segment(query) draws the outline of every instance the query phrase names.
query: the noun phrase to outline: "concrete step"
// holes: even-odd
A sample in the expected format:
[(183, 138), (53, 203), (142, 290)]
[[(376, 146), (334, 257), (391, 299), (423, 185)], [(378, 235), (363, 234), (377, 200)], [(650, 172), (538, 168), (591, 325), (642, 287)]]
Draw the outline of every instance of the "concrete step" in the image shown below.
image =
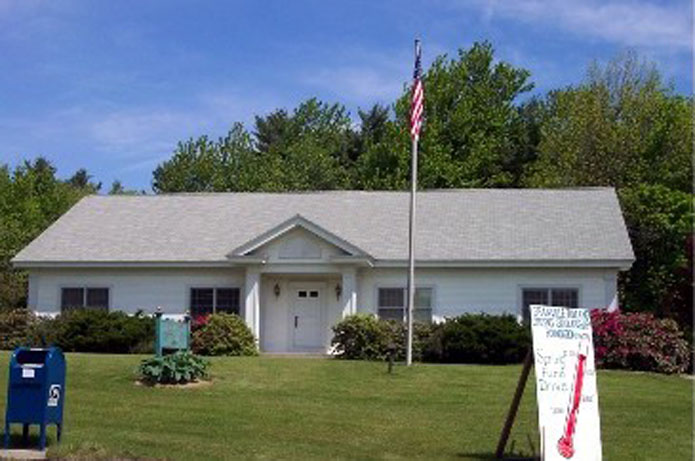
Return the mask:
[(0, 460), (46, 460), (46, 451), (27, 449), (0, 449)]

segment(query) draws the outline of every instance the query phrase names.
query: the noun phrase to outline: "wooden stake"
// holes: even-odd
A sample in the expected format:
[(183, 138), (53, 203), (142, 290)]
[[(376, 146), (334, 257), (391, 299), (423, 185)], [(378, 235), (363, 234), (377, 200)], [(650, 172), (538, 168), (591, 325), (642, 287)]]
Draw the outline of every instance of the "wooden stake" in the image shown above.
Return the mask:
[(523, 364), (522, 371), (517, 384), (516, 390), (507, 415), (505, 423), (500, 436), (495, 455), (497, 459), (502, 459), (506, 446), (518, 409), (533, 362), (533, 349), (530, 347), (524, 359)]

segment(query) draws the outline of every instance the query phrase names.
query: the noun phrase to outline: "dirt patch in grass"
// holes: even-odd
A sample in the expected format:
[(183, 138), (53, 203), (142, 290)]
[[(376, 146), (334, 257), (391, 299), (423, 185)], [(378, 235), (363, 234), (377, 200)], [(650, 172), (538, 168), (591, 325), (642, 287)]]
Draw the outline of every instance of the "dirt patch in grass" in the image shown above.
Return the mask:
[(136, 380), (135, 383), (136, 386), (150, 387), (160, 388), (181, 389), (192, 389), (205, 388), (210, 386), (213, 384), (212, 380), (201, 380), (187, 383), (183, 384), (158, 384), (160, 383), (153, 384), (147, 383), (140, 380)]

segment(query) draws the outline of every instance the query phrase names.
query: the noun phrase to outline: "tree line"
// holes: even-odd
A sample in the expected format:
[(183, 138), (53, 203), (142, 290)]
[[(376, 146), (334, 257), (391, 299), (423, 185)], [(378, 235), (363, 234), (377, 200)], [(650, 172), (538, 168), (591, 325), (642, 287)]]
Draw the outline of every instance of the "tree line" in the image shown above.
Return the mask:
[[(634, 267), (620, 277), (620, 295), (623, 308), (672, 316), (690, 327), (692, 320), (692, 169), (693, 123), (691, 115), (692, 98), (676, 94), (654, 65), (641, 60), (633, 53), (623, 53), (605, 65), (591, 64), (581, 82), (534, 96), (530, 71), (496, 58), (490, 42), (480, 42), (452, 56), (438, 56), (424, 75), (425, 109), (420, 149), (419, 188), (521, 187), (542, 188), (613, 186), (618, 193), (636, 256)], [(357, 112), (355, 121), (344, 105), (309, 98), (292, 109), (280, 109), (256, 116), (250, 128), (235, 122), (226, 135), (215, 139), (204, 135), (179, 142), (170, 158), (153, 170), (153, 193), (216, 191), (280, 191), (353, 189), (406, 190), (409, 184), (410, 142), (408, 131), (409, 88), (405, 85), (402, 93), (391, 106), (377, 104)], [(0, 292), (0, 305), (23, 303), (23, 276), (9, 269), (9, 258), (83, 195), (100, 190), (83, 169), (68, 180), (58, 180), (46, 160), (40, 159), (11, 170), (6, 166), (0, 170), (0, 232), (3, 236), (0, 260), (0, 277), (19, 280)], [(132, 193), (116, 182), (111, 193)]]

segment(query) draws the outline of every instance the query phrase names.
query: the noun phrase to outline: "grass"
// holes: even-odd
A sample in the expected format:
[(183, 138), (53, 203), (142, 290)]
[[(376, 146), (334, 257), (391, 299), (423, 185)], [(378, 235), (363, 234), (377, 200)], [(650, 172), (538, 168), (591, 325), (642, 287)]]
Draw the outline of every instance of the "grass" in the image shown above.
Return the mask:
[[(397, 367), (392, 375), (387, 374), (385, 364), (297, 358), (222, 358), (212, 360), (213, 385), (190, 389), (149, 388), (134, 385), (134, 374), (141, 356), (69, 354), (64, 440), (57, 447), (50, 428), (49, 453), (54, 456), (80, 455), (85, 459), (101, 456), (120, 456), (190, 460), (238, 459), (491, 459), (521, 367), (418, 365), (411, 368)], [(607, 371), (598, 374), (605, 460), (692, 460), (692, 382), (682, 377)], [(530, 455), (537, 451), (538, 440), (533, 382), (529, 381), (509, 445), (517, 455)], [(0, 354), (0, 370), (6, 370), (8, 354)], [(5, 390), (7, 373), (1, 372), (0, 385)]]

